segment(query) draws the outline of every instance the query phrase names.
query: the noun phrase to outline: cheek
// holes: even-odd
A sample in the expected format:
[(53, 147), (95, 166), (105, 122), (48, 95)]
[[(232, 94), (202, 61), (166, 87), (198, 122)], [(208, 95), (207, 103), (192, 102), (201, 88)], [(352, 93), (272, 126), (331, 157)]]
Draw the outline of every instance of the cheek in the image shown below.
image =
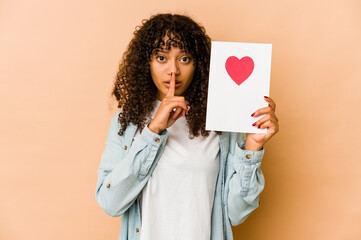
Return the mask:
[(190, 86), (193, 79), (194, 74), (195, 70), (194, 67), (192, 68), (187, 69), (186, 73), (187, 77), (186, 76), (187, 82), (186, 86), (185, 84), (185, 89), (188, 89), (189, 85)]
[(188, 69), (188, 77), (189, 81), (192, 81), (194, 75), (195, 69), (193, 66), (192, 67)]
[(152, 64), (150, 68), (150, 71), (153, 82), (156, 82), (158, 80), (159, 76), (159, 68), (153, 64)]

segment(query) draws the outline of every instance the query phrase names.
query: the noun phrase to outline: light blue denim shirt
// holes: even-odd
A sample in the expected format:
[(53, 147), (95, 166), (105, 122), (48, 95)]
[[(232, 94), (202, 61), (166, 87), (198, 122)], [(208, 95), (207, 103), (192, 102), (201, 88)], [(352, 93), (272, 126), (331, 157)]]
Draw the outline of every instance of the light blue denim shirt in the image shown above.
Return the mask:
[[(137, 130), (137, 125), (130, 124), (122, 136), (117, 135), (120, 128), (118, 121), (119, 111), (111, 120), (106, 142), (100, 165), (97, 172), (98, 178), (96, 189), (96, 200), (103, 210), (108, 214), (115, 217), (121, 216), (121, 226), (119, 240), (138, 240), (141, 232), (140, 195), (163, 152), (167, 137), (167, 129), (159, 134), (154, 133), (146, 126), (139, 137), (132, 141)], [(264, 178), (260, 167), (264, 152), (264, 149), (257, 151), (244, 150), (245, 138), (244, 133), (237, 133), (223, 132), (220, 136), (219, 172), (215, 189), (211, 223), (211, 240), (233, 240), (231, 225), (240, 225), (249, 215), (254, 210), (259, 206), (259, 195), (264, 187)]]

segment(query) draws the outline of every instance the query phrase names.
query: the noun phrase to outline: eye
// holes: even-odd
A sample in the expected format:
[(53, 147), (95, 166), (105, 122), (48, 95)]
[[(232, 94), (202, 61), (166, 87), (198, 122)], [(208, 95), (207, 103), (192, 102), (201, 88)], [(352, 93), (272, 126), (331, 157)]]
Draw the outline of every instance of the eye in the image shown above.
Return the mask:
[(162, 62), (163, 62), (167, 59), (163, 56), (161, 55), (157, 55), (159, 56), (156, 56), (157, 61)]
[(180, 62), (187, 63), (191, 61), (191, 57), (183, 57), (179, 60), (182, 61)]

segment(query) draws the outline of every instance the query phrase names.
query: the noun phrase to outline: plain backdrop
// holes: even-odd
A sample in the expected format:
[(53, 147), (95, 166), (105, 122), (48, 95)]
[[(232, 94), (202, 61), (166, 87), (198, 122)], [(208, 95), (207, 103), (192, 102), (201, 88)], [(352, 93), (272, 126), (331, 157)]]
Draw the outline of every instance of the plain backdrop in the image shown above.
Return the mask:
[(297, 1), (269, 0), (230, 1), (180, 0), (125, 1), (117, 0), (0, 0), (0, 191), (0, 239), (11, 240), (118, 239), (120, 219), (107, 216), (95, 202), (96, 172), (103, 150), (110, 119), (118, 109), (110, 94), (120, 59), (133, 34), (135, 27), (153, 14), (164, 12), (187, 14), (205, 27), (212, 40), (223, 41), (273, 43), (270, 96), (276, 101), (280, 132), (266, 144), (262, 167), (266, 180), (266, 187), (261, 196), (261, 205), (242, 225), (233, 228), (235, 239), (266, 240), (302, 240), (306, 239), (349, 240), (361, 239), (361, 156), (360, 152), (361, 54), (361, 0), (302, 0)]

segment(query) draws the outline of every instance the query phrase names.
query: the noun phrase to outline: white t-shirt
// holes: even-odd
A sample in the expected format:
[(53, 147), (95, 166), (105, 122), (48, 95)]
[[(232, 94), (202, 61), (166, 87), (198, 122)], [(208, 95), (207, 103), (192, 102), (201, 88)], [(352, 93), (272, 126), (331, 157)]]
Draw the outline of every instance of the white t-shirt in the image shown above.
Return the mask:
[[(189, 139), (188, 135), (189, 133), (185, 118), (181, 117), (171, 127), (167, 128), (167, 132), (168, 136), (164, 152), (158, 162), (149, 180), (142, 191), (141, 208), (142, 227), (141, 229), (140, 240), (167, 240), (171, 239), (188, 240), (209, 240), (211, 231), (211, 217), (215, 188), (219, 167), (219, 138), (215, 132), (211, 132), (209, 136), (205, 139), (201, 136)], [(154, 116), (161, 102), (156, 100), (156, 107), (152, 114)], [(135, 135), (136, 139), (139, 135), (139, 131)]]

